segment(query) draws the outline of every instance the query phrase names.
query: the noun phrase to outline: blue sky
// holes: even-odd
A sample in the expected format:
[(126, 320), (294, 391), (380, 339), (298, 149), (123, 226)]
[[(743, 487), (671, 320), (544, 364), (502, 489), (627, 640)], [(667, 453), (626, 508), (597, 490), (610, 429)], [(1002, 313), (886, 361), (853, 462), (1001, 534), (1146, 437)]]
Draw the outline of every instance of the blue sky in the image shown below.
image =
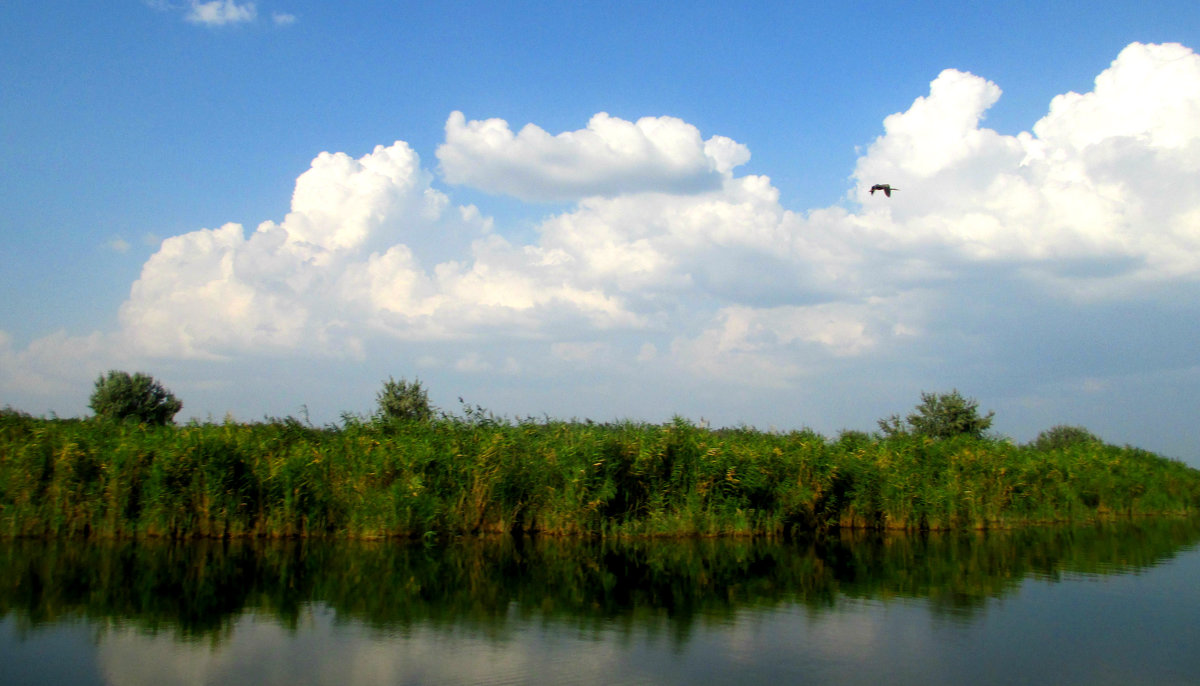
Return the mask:
[[(913, 408), (921, 391), (959, 390), (996, 412), (996, 430), (1021, 442), (1063, 422), (1200, 465), (1198, 318), (1200, 253), (1200, 6), (1195, 3), (759, 3), (431, 3), (199, 2), (45, 3), (16, 0), (0, 5), (0, 370), (0, 402), (37, 414), (82, 415), (95, 377), (109, 368), (149, 371), (185, 401), (180, 420), (308, 413), (317, 424), (369, 410), (386, 377), (420, 378), (443, 409), (456, 410), (459, 396), (503, 415), (662, 421), (673, 416), (763, 428), (874, 429), (876, 419)], [(865, 192), (876, 181), (900, 187), (890, 200)]]

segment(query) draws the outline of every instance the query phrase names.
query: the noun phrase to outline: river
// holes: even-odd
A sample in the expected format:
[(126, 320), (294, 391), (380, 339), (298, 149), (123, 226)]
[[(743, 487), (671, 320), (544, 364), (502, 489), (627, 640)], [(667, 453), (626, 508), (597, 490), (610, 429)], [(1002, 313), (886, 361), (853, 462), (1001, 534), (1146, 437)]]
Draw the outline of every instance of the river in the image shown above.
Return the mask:
[(1003, 532), (912, 535), (858, 534), (790, 541), (737, 539), (609, 541), (531, 538), (461, 539), (430, 544), (394, 542), (248, 541), (164, 542), (0, 541), (0, 684), (897, 684), (1200, 684), (1200, 520), (1146, 519), (1083, 527), (1045, 527)]

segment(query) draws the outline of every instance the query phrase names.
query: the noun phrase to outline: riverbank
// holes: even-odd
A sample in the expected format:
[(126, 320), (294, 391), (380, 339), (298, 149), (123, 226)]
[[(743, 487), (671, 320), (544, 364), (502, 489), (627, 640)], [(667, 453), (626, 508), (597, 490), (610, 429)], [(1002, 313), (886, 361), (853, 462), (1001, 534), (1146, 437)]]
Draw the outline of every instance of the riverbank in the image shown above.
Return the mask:
[(1122, 516), (1191, 514), (1200, 510), (1200, 471), (1140, 449), (1087, 441), (1051, 450), (1019, 445), (1005, 439), (961, 437), (937, 440), (912, 434), (883, 438), (849, 431), (835, 441), (810, 431), (775, 433), (746, 429), (709, 430), (682, 419), (667, 424), (511, 421), (479, 416), (379, 423), (351, 421), (340, 427), (311, 427), (296, 420), (155, 427), (90, 419), (43, 419), (8, 411), (0, 415), (0, 536), (187, 537), (265, 536), (414, 537), (513, 531), (563, 535), (643, 536), (778, 535), (835, 528), (908, 529), (1005, 528), (1045, 522), (1081, 522)]

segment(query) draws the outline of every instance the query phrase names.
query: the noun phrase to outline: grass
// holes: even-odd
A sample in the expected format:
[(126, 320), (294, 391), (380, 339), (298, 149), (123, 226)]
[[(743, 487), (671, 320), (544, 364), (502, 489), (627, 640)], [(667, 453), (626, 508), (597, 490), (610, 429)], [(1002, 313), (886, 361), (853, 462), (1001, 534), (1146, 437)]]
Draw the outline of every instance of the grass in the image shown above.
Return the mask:
[(811, 431), (771, 433), (750, 429), (708, 430), (680, 418), (665, 424), (501, 420), (480, 414), (423, 421), (347, 422), (344, 426), (316, 428), (291, 418), (246, 424), (230, 422), (158, 427), (87, 419), (41, 419), (7, 409), (0, 413), (0, 536), (185, 537), (416, 537), (515, 531), (565, 535), (645, 536), (782, 535), (839, 528), (929, 530), (1015, 527), (1030, 523), (1091, 521), (1119, 516), (1189, 514), (1200, 510), (1200, 471), (1143, 450), (1092, 441), (1048, 449), (992, 438), (931, 439), (913, 435), (879, 438), (850, 432), (833, 441)]

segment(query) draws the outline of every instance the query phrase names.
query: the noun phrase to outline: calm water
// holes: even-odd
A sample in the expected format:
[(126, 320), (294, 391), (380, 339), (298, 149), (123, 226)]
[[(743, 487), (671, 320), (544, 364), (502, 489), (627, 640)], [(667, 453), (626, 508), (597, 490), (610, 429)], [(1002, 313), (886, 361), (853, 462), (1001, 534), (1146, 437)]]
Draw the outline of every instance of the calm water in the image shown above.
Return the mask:
[(395, 543), (315, 543), (93, 544), (21, 541), (0, 543), (0, 684), (741, 684), (1200, 684), (1200, 521), (1148, 520), (1129, 524), (982, 535), (864, 536), (793, 542), (712, 541), (612, 543), (548, 540), (462, 541), (435, 547)]

